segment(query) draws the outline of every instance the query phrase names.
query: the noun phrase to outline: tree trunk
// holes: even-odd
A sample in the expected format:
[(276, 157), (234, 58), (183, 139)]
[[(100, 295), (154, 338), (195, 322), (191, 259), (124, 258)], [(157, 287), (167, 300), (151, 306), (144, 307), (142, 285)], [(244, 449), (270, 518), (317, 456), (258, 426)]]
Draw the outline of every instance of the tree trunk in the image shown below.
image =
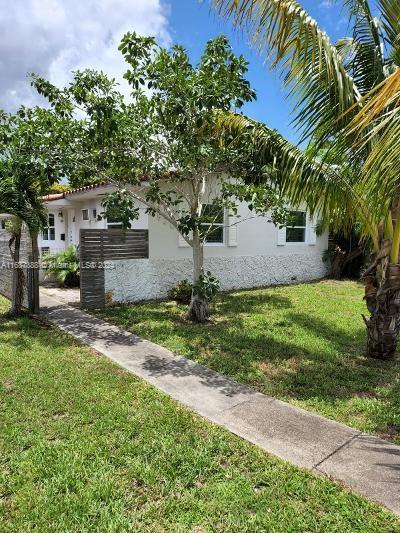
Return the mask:
[[(194, 322), (201, 323), (207, 322), (209, 318), (209, 308), (207, 298), (204, 298), (197, 294), (193, 291), (188, 313), (188, 318)], [(193, 283), (194, 285), (199, 281), (200, 277), (203, 273), (203, 266), (204, 260), (203, 245), (200, 238), (199, 231), (195, 229), (193, 232)]]
[(331, 260), (331, 278), (338, 280), (342, 278), (342, 276), (345, 264), (346, 254), (339, 246), (336, 246), (333, 257)]
[(395, 354), (400, 330), (400, 264), (390, 264), (387, 257), (380, 268), (376, 268), (365, 277), (366, 286), (365, 291), (365, 299), (370, 315), (369, 319), (364, 318), (367, 329), (367, 352), (370, 357), (385, 360), (393, 358)]
[(32, 285), (31, 289), (30, 310), (33, 314), (38, 314), (40, 309), (39, 300), (39, 261), (40, 257), (38, 243), (38, 237), (37, 233), (33, 232), (31, 234), (31, 243), (32, 251), (31, 262), (33, 263), (32, 270), (32, 275), (31, 279)]
[(24, 284), (25, 282), (23, 269), (19, 267), (21, 243), (21, 232), (20, 230), (13, 235), (14, 236), (10, 239), (9, 246), (13, 263), (12, 280), (12, 298), (10, 316), (17, 317), (22, 315), (24, 291)]
[(331, 261), (331, 278), (338, 280), (342, 279), (345, 268), (349, 264), (357, 258), (363, 253), (361, 248), (357, 248), (349, 252), (341, 249), (340, 246), (336, 246), (334, 251), (334, 255)]

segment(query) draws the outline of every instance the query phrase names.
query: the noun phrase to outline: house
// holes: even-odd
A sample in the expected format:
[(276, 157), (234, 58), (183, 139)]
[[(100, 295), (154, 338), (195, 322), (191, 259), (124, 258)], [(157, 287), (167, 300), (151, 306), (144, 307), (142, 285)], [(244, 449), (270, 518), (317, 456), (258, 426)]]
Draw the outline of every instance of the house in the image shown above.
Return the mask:
[[(100, 183), (69, 191), (52, 194), (43, 197), (48, 211), (48, 226), (43, 230), (39, 240), (39, 247), (42, 254), (59, 252), (71, 245), (79, 245), (79, 233), (81, 229), (108, 229), (122, 227), (118, 220), (107, 220), (102, 217), (102, 200), (104, 196), (115, 190), (115, 186), (105, 183)], [(143, 205), (138, 220), (132, 221), (132, 229), (148, 229), (148, 219)]]
[[(315, 225), (304, 209), (296, 209), (296, 227), (278, 229), (264, 217), (253, 215), (245, 204), (239, 204), (239, 216), (233, 219), (226, 211), (217, 222), (210, 241), (205, 246), (205, 268), (213, 273), (220, 281), (222, 290), (226, 290), (314, 280), (326, 276), (327, 268), (322, 259), (323, 252), (328, 248), (328, 231), (320, 236), (316, 236)], [(105, 271), (105, 290), (115, 302), (126, 302), (165, 297), (169, 288), (182, 279), (192, 279), (192, 250), (176, 229), (160, 217), (147, 216), (145, 205), (139, 205), (139, 219), (132, 222), (132, 229), (149, 229), (149, 257), (144, 259), (115, 260), (113, 267)], [(113, 185), (101, 183), (62, 193), (49, 195), (44, 198), (48, 212), (48, 226), (44, 229), (39, 243), (42, 253), (60, 251), (72, 244), (79, 245), (79, 229), (109, 229), (122, 227), (117, 218), (106, 220), (101, 216), (102, 209), (101, 202), (105, 195), (115, 190)]]

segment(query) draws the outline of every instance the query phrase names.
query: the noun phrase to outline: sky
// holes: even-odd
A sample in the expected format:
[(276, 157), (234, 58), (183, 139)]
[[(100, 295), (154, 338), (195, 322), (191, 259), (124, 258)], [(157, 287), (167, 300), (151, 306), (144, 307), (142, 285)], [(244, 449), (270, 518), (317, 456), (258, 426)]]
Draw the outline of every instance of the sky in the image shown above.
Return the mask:
[[(230, 38), (235, 53), (244, 55), (250, 63), (248, 77), (258, 96), (257, 101), (246, 105), (244, 113), (276, 129), (292, 142), (297, 142), (299, 135), (291, 124), (293, 116), (291, 112), (292, 104), (286, 97), (280, 79), (249, 46), (244, 35), (233, 31), (230, 24), (219, 17), (211, 8), (208, 0), (0, 0), (0, 108), (13, 112), (22, 104), (29, 106), (42, 103), (30, 85), (26, 74), (33, 72), (40, 74), (59, 86), (65, 85), (71, 77), (71, 71), (86, 68), (100, 69), (120, 80), (126, 66), (117, 48), (122, 35), (127, 31), (135, 31), (144, 35), (154, 35), (164, 47), (181, 43), (188, 51), (193, 63), (197, 62), (207, 40), (224, 33)], [(300, 0), (302, 4), (334, 41), (348, 33), (348, 21), (336, 2), (329, 0)]]

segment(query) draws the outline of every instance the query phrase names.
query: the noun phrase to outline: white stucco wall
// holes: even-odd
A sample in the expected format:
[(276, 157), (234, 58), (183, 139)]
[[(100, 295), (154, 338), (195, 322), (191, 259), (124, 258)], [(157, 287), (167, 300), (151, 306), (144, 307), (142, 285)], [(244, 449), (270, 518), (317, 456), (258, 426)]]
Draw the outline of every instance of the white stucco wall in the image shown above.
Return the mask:
[[(231, 229), (228, 225), (228, 219), (224, 231), (224, 244), (211, 244), (205, 246), (205, 257), (214, 257), (253, 256), (257, 255), (274, 256), (301, 254), (310, 255), (314, 257), (320, 257), (328, 245), (328, 232), (315, 239), (311, 239), (311, 232), (314, 225), (308, 218), (305, 243), (288, 243), (278, 246), (278, 228), (263, 217), (254, 217), (245, 204), (240, 204), (238, 211), (238, 217), (235, 226), (237, 246), (229, 246), (229, 233)], [(180, 246), (178, 232), (170, 224), (159, 217), (149, 217), (149, 259), (163, 259), (192, 258), (192, 248)]]
[[(107, 221), (104, 219), (98, 220), (92, 216), (94, 208), (99, 216), (104, 210), (101, 204), (101, 198), (92, 198), (78, 202), (63, 200), (61, 202), (53, 201), (47, 202), (47, 211), (55, 215), (55, 240), (44, 240), (40, 234), (39, 239), (39, 248), (47, 247), (52, 252), (57, 252), (63, 250), (70, 245), (78, 245), (80, 229), (107, 229)], [(140, 206), (139, 219), (132, 221), (132, 229), (148, 229), (148, 216), (145, 212), (145, 206)], [(90, 221), (83, 220), (82, 210), (88, 209)], [(61, 234), (65, 234), (65, 241), (61, 241)], [(61, 212), (62, 216), (58, 216)]]
[[(67, 237), (66, 232), (66, 213), (61, 209), (54, 206), (50, 206), (48, 210), (48, 214), (53, 214), (55, 223), (55, 240), (44, 240), (40, 232), (38, 241), (39, 245), (39, 248), (49, 248), (49, 252), (57, 252), (64, 249), (66, 244)], [(61, 234), (65, 234), (65, 241), (61, 241)], [(61, 213), (62, 217), (58, 215)]]
[[(107, 229), (107, 222), (105, 219), (97, 220), (92, 215), (92, 213), (95, 208), (99, 216), (104, 210), (101, 204), (101, 199), (92, 199), (81, 203), (69, 209), (70, 217), (75, 218), (75, 222), (68, 224), (69, 228), (69, 240), (68, 244), (79, 244), (79, 235), (80, 229)], [(131, 221), (131, 229), (147, 229), (148, 225), (148, 218), (145, 212), (145, 207), (141, 207), (139, 213), (139, 217), (137, 220)], [(88, 221), (83, 220), (82, 210), (89, 209), (90, 220)]]
[[(236, 227), (237, 235), (237, 246), (229, 246), (229, 227), (225, 228), (224, 244), (205, 246), (205, 269), (211, 271), (220, 281), (222, 290), (259, 287), (271, 285), (315, 280), (324, 277), (327, 273), (327, 266), (322, 260), (323, 251), (328, 248), (328, 233), (316, 238), (312, 235), (314, 224), (308, 219), (306, 233), (306, 242), (293, 244), (278, 242), (279, 229), (264, 218), (252, 218), (246, 206), (240, 207), (241, 221)], [(149, 259), (119, 261), (115, 261), (112, 269), (106, 270), (105, 275), (106, 290), (115, 302), (127, 302), (161, 298), (166, 298), (168, 289), (181, 280), (192, 278), (192, 248), (183, 246), (176, 230), (160, 218), (149, 218)]]

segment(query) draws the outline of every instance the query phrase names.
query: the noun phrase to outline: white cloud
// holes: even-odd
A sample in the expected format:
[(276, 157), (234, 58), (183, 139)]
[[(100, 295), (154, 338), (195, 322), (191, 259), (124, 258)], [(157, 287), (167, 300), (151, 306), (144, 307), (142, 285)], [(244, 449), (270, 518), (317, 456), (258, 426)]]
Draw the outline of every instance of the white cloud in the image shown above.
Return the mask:
[(319, 7), (321, 8), (328, 9), (332, 8), (334, 4), (334, 0), (323, 0), (319, 3)]
[(31, 105), (38, 101), (38, 97), (30, 87), (27, 78), (27, 73), (36, 72), (48, 78), (58, 85), (63, 85), (70, 79), (71, 71), (86, 68), (101, 69), (120, 80), (127, 67), (117, 49), (122, 35), (128, 31), (135, 31), (144, 35), (154, 35), (164, 44), (170, 44), (170, 37), (168, 31), (168, 6), (161, 0), (0, 0), (0, 108), (15, 110), (20, 104)]

